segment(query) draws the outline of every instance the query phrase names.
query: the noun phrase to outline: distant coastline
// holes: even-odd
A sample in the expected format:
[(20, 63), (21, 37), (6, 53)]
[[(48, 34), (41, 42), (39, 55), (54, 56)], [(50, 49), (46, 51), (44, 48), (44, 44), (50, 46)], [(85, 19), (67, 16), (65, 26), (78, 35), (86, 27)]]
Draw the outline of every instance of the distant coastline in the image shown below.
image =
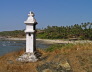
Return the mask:
[[(81, 40), (71, 41), (67, 40), (55, 39), (35, 39), (38, 41), (44, 42), (44, 43), (48, 44), (52, 44), (59, 43), (57, 44), (61, 43), (59, 44), (63, 43), (61, 44), (66, 43), (92, 43), (92, 41), (88, 40)], [(0, 37), (0, 40), (26, 40), (26, 38), (12, 38)]]

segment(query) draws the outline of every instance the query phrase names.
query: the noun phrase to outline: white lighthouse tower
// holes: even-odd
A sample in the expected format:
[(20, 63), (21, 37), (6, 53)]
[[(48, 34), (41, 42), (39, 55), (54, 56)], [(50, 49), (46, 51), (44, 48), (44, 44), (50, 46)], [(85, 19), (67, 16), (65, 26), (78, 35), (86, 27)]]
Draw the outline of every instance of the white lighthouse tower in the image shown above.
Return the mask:
[(32, 12), (31, 11), (28, 15), (28, 17), (26, 21), (23, 22), (26, 24), (26, 31), (25, 29), (26, 37), (26, 51), (22, 56), (18, 56), (20, 57), (16, 60), (18, 61), (25, 62), (36, 62), (39, 58), (40, 60), (41, 54), (39, 51), (36, 51), (36, 35), (35, 37), (36, 29), (36, 25), (37, 23), (35, 18), (34, 17), (34, 13)]
[(25, 32), (26, 34), (26, 52), (34, 53), (32, 52), (36, 51), (36, 39), (35, 35), (36, 31), (36, 27), (35, 29), (37, 23), (35, 18), (33, 17), (35, 16), (33, 12), (30, 12), (28, 15), (28, 19), (25, 21), (23, 22), (26, 24), (26, 28)]

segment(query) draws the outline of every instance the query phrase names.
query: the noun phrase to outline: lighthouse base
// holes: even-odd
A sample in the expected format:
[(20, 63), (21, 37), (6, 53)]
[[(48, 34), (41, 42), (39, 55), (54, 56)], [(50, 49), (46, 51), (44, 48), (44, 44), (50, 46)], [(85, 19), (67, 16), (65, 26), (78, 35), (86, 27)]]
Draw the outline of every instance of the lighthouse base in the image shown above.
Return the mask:
[(35, 62), (39, 60), (42, 54), (40, 52), (36, 51), (33, 53), (27, 52), (20, 56), (19, 57), (18, 59), (17, 57), (17, 61), (24, 62)]

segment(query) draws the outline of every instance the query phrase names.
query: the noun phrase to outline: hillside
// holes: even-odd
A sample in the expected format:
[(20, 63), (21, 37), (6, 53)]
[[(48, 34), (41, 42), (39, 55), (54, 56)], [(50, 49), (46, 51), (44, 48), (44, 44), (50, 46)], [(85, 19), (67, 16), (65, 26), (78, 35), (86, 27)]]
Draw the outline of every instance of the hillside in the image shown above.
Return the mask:
[(21, 38), (25, 37), (25, 33), (24, 30), (16, 30), (14, 31), (6, 31), (0, 32), (0, 37), (10, 38), (14, 37), (12, 38), (16, 37), (15, 38), (19, 37), (17, 38)]
[[(42, 39), (74, 39), (79, 40), (77, 39), (86, 40), (92, 40), (92, 23), (88, 22), (86, 23), (76, 24), (69, 26), (48, 26), (45, 28), (41, 29), (37, 29), (36, 37)], [(0, 32), (0, 37), (8, 37), (8, 38), (12, 37), (15, 38), (13, 37), (18, 38), (24, 38), (25, 37), (25, 33), (24, 30), (17, 30), (13, 31), (6, 31)]]
[(73, 38), (85, 40), (86, 39), (92, 40), (92, 23), (88, 22), (86, 23), (76, 24), (69, 26), (47, 26), (47, 28), (45, 28), (39, 31), (37, 35), (38, 38), (47, 39), (66, 39)]
[(86, 43), (82, 44), (78, 43), (79, 44), (69, 44), (61, 45), (59, 44), (53, 45), (45, 50), (43, 50), (39, 49), (39, 50), (42, 54), (42, 56), (40, 60), (34, 63), (23, 63), (16, 61), (17, 58), (24, 53), (24, 50), (18, 51), (20, 52), (15, 52), (7, 54), (1, 57), (0, 58), (0, 72), (92, 72), (92, 43)]

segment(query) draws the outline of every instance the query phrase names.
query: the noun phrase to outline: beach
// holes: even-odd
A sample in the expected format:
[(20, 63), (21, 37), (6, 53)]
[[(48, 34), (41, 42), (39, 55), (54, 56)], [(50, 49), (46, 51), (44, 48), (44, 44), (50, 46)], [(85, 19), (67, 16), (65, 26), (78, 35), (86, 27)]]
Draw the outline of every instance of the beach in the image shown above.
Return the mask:
[[(73, 43), (92, 43), (92, 41), (88, 40), (70, 40), (72, 41), (68, 40), (58, 39), (36, 39), (36, 41), (40, 41), (45, 43), (48, 44), (56, 44), (56, 43), (60, 44)], [(26, 40), (26, 38), (2, 38), (5, 40)]]
[[(62, 43), (73, 43), (73, 41), (70, 41), (66, 40), (68, 41), (56, 39), (36, 39), (36, 41), (38, 41), (42, 43), (49, 44), (53, 44), (60, 43), (64, 44)], [(26, 38), (3, 38), (1, 39), (0, 40), (26, 40)]]

